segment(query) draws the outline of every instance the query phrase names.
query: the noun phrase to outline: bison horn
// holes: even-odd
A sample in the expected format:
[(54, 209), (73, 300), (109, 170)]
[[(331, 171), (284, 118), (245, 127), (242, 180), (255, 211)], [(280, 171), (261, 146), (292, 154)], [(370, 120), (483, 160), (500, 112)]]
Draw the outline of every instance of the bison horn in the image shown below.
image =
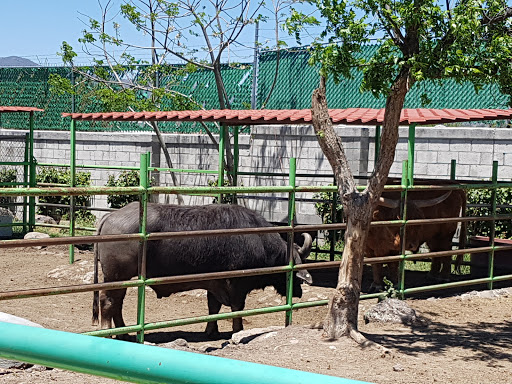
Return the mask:
[(433, 206), (441, 203), (449, 197), (452, 192), (453, 191), (448, 191), (448, 192), (436, 198), (431, 199), (427, 200), (411, 200), (410, 202), (416, 206), (418, 208), (424, 208)]
[(398, 208), (400, 205), (400, 200), (386, 198), (381, 196), (382, 197), (379, 197), (377, 204), (384, 207), (394, 209)]
[(305, 260), (309, 255), (311, 251), (312, 245), (312, 237), (310, 234), (305, 232), (306, 233), (301, 233), (304, 238), (304, 242), (303, 246), (298, 249), (298, 253), (300, 256), (301, 260)]

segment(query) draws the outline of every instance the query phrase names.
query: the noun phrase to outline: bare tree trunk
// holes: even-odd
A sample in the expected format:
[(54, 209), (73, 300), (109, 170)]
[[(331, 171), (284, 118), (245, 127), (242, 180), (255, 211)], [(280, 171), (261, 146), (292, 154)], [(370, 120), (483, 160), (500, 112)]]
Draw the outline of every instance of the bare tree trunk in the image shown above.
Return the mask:
[[(173, 168), (173, 164), (168, 150), (160, 130), (155, 122), (151, 122), (151, 125), (153, 128), (165, 157), (168, 168)], [(171, 171), (171, 177), (174, 186), (179, 186), (175, 173)], [(177, 199), (179, 205), (184, 205), (184, 201), (181, 194), (176, 194)]]
[(342, 336), (354, 336), (357, 332), (358, 308), (362, 277), (364, 252), (366, 247), (366, 241), (368, 234), (372, 210), (366, 195), (353, 200), (357, 204), (350, 204), (349, 212), (347, 213), (348, 219), (345, 237), (345, 246), (339, 271), (338, 280), (335, 293), (330, 300), (327, 315), (324, 322), (324, 332), (329, 339), (336, 339)]
[(364, 254), (366, 250), (366, 243), (374, 207), (383, 190), (389, 171), (394, 159), (396, 145), (398, 141), (398, 129), (402, 107), (407, 93), (411, 86), (408, 70), (403, 70), (397, 77), (389, 95), (387, 99), (379, 159), (366, 189), (362, 192), (358, 192), (343, 148), (341, 138), (335, 134), (328, 112), (325, 91), (325, 79), (321, 78), (320, 87), (313, 92), (312, 103), (312, 120), (316, 135), (322, 150), (332, 166), (347, 218), (347, 229), (345, 235), (345, 246), (340, 267), (337, 288), (329, 303), (328, 310), (324, 323), (324, 335), (330, 339), (336, 339), (342, 336), (349, 336), (359, 343), (371, 344), (376, 345), (359, 333), (357, 324), (358, 316), (358, 308), (361, 286)]

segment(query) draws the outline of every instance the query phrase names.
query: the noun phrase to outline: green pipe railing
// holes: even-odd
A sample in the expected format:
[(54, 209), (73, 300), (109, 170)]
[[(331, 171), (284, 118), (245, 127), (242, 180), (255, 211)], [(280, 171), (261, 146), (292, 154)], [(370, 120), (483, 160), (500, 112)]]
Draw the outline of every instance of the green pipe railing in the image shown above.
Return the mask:
[[(290, 166), (290, 186), (274, 187), (150, 187), (144, 182), (150, 169), (149, 164), (149, 155), (142, 155), (141, 160), (141, 187), (75, 187), (27, 188), (23, 189), (15, 188), (0, 189), (0, 196), (5, 195), (9, 196), (16, 195), (32, 196), (41, 195), (59, 195), (66, 194), (70, 195), (117, 194), (137, 194), (144, 200), (151, 193), (180, 193), (187, 192), (196, 194), (253, 193), (275, 192), (289, 194), (289, 202), (293, 202), (296, 192), (325, 191), (337, 192), (336, 186), (312, 186), (296, 187), (294, 179), (294, 166)], [(143, 340), (144, 331), (165, 324), (171, 326), (187, 324), (191, 321), (207, 321), (225, 316), (229, 318), (262, 314), (259, 310), (242, 311), (225, 315), (215, 315), (196, 318), (189, 320), (174, 320), (162, 323), (144, 324), (144, 297), (139, 297), (138, 307), (137, 325), (114, 330), (98, 331), (98, 334), (119, 334), (129, 332), (138, 332), (137, 337), (139, 341)], [(407, 225), (419, 225), (429, 223), (455, 221), (468, 221), (472, 219), (479, 219), (493, 221), (502, 217), (493, 210), (493, 215), (487, 217), (469, 218), (435, 219), (425, 221), (419, 220), (407, 220), (405, 211), (402, 220), (373, 223), (372, 225)], [(403, 278), (405, 271), (403, 266), (405, 260), (415, 260), (428, 257), (441, 257), (441, 253), (437, 253), (417, 255), (405, 255), (403, 251), (401, 255), (372, 260), (364, 260), (369, 264), (397, 260), (401, 262), (401, 292), (405, 294), (417, 292), (418, 289), (405, 289)], [(417, 190), (454, 189), (458, 186), (435, 185), (427, 186), (411, 186), (407, 184), (408, 180), (412, 180), (410, 168), (406, 164), (402, 185), (388, 186), (384, 189), (401, 191), (404, 196), (410, 191)], [(267, 312), (286, 311), (286, 322), (290, 324), (292, 310), (311, 306), (324, 305), (324, 301), (319, 301), (308, 303), (293, 303), (287, 295), (287, 306), (270, 307)], [(345, 229), (345, 224), (338, 224), (311, 226), (294, 226), (292, 221), (290, 226), (271, 230), (275, 232), (287, 232), (292, 234), (301, 230), (322, 229)], [(142, 246), (148, 241), (183, 236), (176, 233), (145, 234), (142, 227), (145, 218), (141, 217), (141, 234), (128, 235), (140, 241)], [(62, 244), (75, 244), (100, 241), (97, 236), (81, 236), (62, 240), (53, 238)], [(445, 288), (481, 283), (480, 278), (476, 280), (422, 287), (422, 290)], [(481, 183), (462, 185), (463, 189), (476, 188), (487, 188), (495, 190), (510, 183), (500, 183), (496, 180), (493, 184)], [(144, 279), (142, 273), (137, 281), (127, 282), (125, 286), (137, 286), (141, 293), (146, 285), (158, 283), (157, 279)], [(284, 271), (291, 277), (293, 270), (302, 268), (291, 265)], [(487, 282), (507, 280), (500, 276), (497, 280), (491, 275)], [(40, 240), (33, 240), (30, 242), (22, 241), (23, 245), (35, 245)], [(362, 295), (361, 299), (381, 296), (382, 294)], [(293, 217), (294, 205), (290, 203), (289, 209), (290, 217)], [(488, 251), (497, 251), (500, 247), (490, 247)], [(34, 297), (27, 295), (19, 294), (19, 297)], [(8, 245), (0, 242), (0, 248)], [(225, 233), (216, 233), (211, 235), (225, 235)], [(144, 213), (144, 203), (140, 212)], [(13, 246), (19, 244), (8, 241)], [(47, 294), (57, 294), (57, 290)], [(471, 253), (471, 250), (465, 250), (464, 253)], [(291, 278), (287, 283), (291, 287)], [(104, 289), (115, 289), (115, 287), (108, 287)], [(63, 293), (72, 293), (72, 289)], [(91, 287), (83, 291), (95, 289)], [(104, 241), (114, 241), (108, 239)]]
[(208, 384), (212, 383), (239, 384), (297, 384), (301, 383), (338, 384), (362, 383), (363, 382), (336, 377), (252, 363), (195, 353), (139, 344), (130, 343), (109, 339), (104, 339), (52, 330), (5, 323), (0, 323), (0, 356), (4, 358), (105, 377), (118, 380), (141, 383)]

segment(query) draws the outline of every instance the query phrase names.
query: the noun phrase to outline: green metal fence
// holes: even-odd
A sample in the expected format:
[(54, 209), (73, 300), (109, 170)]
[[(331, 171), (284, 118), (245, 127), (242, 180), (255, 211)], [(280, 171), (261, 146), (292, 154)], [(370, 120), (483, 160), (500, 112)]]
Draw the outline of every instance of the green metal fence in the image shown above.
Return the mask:
[[(291, 323), (292, 310), (328, 304), (326, 300), (293, 303), (290, 292), (287, 296), (286, 304), (274, 307), (253, 309), (216, 315), (201, 316), (190, 319), (171, 320), (154, 323), (145, 323), (145, 287), (149, 285), (170, 284), (209, 279), (256, 275), (267, 273), (286, 273), (290, 287), (294, 270), (305, 269), (311, 270), (335, 267), (339, 265), (339, 261), (310, 263), (298, 266), (293, 265), (244, 271), (221, 272), (210, 274), (148, 278), (143, 274), (136, 280), (53, 288), (36, 289), (27, 291), (0, 292), (0, 300), (13, 299), (98, 290), (132, 287), (138, 287), (139, 293), (137, 324), (121, 328), (87, 332), (92, 335), (106, 336), (137, 332), (139, 341), (143, 341), (145, 331), (201, 322), (282, 311), (286, 312), (286, 323)], [(495, 276), (494, 271), (494, 259), (496, 253), (512, 250), (512, 246), (495, 245), (493, 232), (489, 245), (477, 248), (417, 254), (403, 254), (380, 258), (366, 258), (365, 263), (371, 264), (398, 261), (402, 262), (399, 292), (406, 296), (414, 293), (472, 285), (487, 284), (491, 288), (495, 282), (512, 280), (512, 275)], [(51, 188), (5, 188), (0, 191), (0, 196), (28, 196), (118, 194), (135, 194), (140, 196), (143, 213), (149, 195), (160, 193), (220, 194), (267, 193), (288, 193), (290, 197), (290, 216), (293, 212), (293, 200), (296, 193), (306, 192), (337, 191), (335, 186), (294, 186), (294, 170), (292, 162), (289, 186), (269, 187), (149, 187), (147, 181), (149, 155), (144, 153), (141, 157), (141, 185), (137, 187), (97, 187), (93, 188), (73, 187)], [(487, 277), (440, 284), (409, 288), (405, 286), (403, 277), (407, 272), (403, 266), (405, 260), (415, 260), (478, 252), (489, 252), (489, 273)], [(10, 240), (0, 241), (0, 248), (8, 248), (24, 246), (89, 243), (93, 242), (134, 241), (145, 242), (171, 238), (202, 236), (227, 236), (231, 234), (252, 233), (287, 232), (293, 233), (314, 230), (336, 230), (345, 229), (346, 225), (342, 223), (324, 225), (300, 226), (290, 225), (281, 227), (229, 230), (157, 233), (148, 234), (145, 229), (146, 213), (141, 218), (140, 233), (127, 235), (79, 236), (39, 240)], [(493, 214), (485, 217), (472, 217), (444, 219), (408, 220), (406, 216), (399, 220), (371, 223), (375, 226), (418, 225), (434, 225), (444, 222), (455, 222), (477, 220), (487, 220), (493, 223), (497, 220), (512, 220), (512, 215), (497, 215), (494, 201), (492, 210)], [(512, 183), (497, 182), (497, 165), (494, 165), (493, 184), (481, 183), (454, 185), (402, 185), (388, 186), (386, 190), (402, 190), (406, 192), (425, 189), (449, 190), (459, 188), (468, 189), (472, 188), (483, 189), (512, 188)], [(362, 295), (362, 299), (381, 296), (382, 292), (374, 294)], [(410, 168), (404, 167), (406, 176)]]

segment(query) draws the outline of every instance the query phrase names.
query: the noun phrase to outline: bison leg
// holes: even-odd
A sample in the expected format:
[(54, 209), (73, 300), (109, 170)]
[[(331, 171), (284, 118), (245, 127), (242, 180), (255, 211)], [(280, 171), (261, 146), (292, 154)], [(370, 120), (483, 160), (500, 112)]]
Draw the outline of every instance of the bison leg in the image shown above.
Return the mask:
[(126, 294), (126, 289), (121, 289), (119, 290), (100, 291), (100, 296), (101, 328), (106, 329), (111, 328), (113, 319), (115, 327), (124, 327), (125, 325), (122, 315), (122, 307), (124, 298)]
[[(431, 270), (429, 273), (429, 277), (442, 282), (446, 282), (450, 281), (451, 271), (451, 266), (452, 256), (445, 256), (447, 257), (433, 258), (431, 265)], [(452, 233), (440, 239), (428, 241), (427, 244), (431, 252), (451, 250), (453, 233)]]
[(383, 287), (383, 264), (378, 263), (380, 264), (374, 264), (372, 265), (372, 269), (373, 281), (369, 289), (370, 293), (382, 291)]
[[(209, 291), (207, 292), (208, 310), (210, 315), (218, 314), (220, 310), (222, 305), (212, 293)], [(219, 337), (219, 333), (217, 321), (211, 321), (207, 323), (206, 332), (209, 338), (215, 339)]]
[(399, 262), (390, 262), (389, 264), (388, 262), (389, 280), (394, 284), (395, 288), (398, 284), (399, 278)]
[[(231, 301), (231, 308), (232, 312), (236, 311), (240, 311), (244, 310), (245, 306), (245, 301), (246, 295), (239, 292), (237, 292), (237, 297), (233, 298), (232, 296)], [(233, 333), (235, 333), (243, 330), (243, 317), (233, 318)]]

